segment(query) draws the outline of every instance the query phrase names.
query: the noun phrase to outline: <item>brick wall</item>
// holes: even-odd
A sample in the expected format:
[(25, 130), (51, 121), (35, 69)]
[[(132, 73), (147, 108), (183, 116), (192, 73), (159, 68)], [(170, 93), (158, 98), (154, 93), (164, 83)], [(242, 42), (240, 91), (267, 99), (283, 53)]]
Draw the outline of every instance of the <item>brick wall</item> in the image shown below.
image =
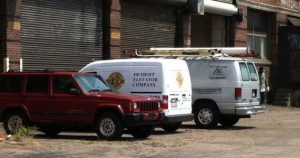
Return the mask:
[(247, 14), (247, 7), (240, 7), (240, 8), (242, 11), (244, 16), (244, 20), (243, 21), (238, 23), (237, 21), (236, 23), (234, 35), (234, 46), (237, 47), (246, 47), (247, 45), (247, 17), (248, 19)]
[(7, 25), (6, 12), (7, 12), (6, 5), (6, 1), (1, 1), (0, 4), (0, 72), (3, 72), (3, 58), (6, 57), (6, 34), (7, 30), (6, 32)]
[(190, 47), (191, 45), (191, 15), (183, 14), (181, 14), (177, 16), (176, 31), (176, 46), (181, 47)]
[(9, 59), (9, 61), (10, 69), (19, 70), (20, 66), (21, 50), (20, 34), (21, 32), (21, 21), (20, 23), (21, 9), (20, 11), (21, 0), (7, 0), (7, 30), (6, 28), (7, 33), (6, 46), (6, 51), (7, 55), (6, 55)]
[(105, 25), (104, 26), (104, 50), (103, 54), (105, 55), (104, 58), (107, 59), (112, 59), (121, 58), (122, 56), (120, 46), (120, 40), (121, 36), (120, 31), (120, 21), (121, 17), (120, 12), (121, 11), (120, 0), (106, 0), (103, 8), (104, 12)]

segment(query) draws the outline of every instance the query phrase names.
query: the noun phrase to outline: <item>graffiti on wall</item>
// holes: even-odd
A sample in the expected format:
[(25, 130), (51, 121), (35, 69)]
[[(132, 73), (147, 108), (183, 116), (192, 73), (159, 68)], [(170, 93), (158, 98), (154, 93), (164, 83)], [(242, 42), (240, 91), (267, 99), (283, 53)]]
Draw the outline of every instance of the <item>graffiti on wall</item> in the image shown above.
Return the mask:
[(300, 0), (281, 0), (281, 6), (282, 6), (289, 9), (293, 9), (299, 11), (300, 9)]

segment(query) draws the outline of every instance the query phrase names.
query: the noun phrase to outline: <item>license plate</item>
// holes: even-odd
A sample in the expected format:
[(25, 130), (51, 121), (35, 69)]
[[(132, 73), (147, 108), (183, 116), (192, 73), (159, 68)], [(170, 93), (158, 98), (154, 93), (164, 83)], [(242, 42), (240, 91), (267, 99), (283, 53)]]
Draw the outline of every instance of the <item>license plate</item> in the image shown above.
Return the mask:
[(178, 106), (178, 99), (176, 98), (172, 98), (171, 101), (171, 107), (173, 107), (173, 108)]

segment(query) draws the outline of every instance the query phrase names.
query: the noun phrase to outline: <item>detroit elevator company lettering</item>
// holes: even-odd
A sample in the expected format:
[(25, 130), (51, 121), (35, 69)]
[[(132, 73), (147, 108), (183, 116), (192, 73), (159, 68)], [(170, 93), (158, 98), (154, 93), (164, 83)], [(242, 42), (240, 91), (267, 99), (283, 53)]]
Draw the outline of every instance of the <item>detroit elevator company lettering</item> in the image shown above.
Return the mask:
[(143, 72), (139, 73), (134, 73), (133, 76), (133, 81), (132, 86), (135, 87), (157, 87), (158, 85), (157, 86), (158, 79), (155, 73), (148, 73)]

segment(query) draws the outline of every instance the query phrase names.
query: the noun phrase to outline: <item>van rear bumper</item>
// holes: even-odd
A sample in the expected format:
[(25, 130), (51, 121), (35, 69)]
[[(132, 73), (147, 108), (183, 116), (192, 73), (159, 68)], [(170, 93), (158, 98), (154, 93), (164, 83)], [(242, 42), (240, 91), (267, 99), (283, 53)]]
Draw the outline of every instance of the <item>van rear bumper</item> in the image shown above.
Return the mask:
[(250, 106), (240, 107), (236, 107), (235, 111), (236, 115), (241, 116), (246, 116), (258, 114), (263, 113), (265, 112), (266, 108), (264, 105), (259, 105), (257, 106)]
[(166, 116), (162, 119), (160, 123), (162, 124), (173, 123), (184, 122), (193, 120), (194, 115), (192, 114), (185, 114), (181, 115), (167, 116)]

